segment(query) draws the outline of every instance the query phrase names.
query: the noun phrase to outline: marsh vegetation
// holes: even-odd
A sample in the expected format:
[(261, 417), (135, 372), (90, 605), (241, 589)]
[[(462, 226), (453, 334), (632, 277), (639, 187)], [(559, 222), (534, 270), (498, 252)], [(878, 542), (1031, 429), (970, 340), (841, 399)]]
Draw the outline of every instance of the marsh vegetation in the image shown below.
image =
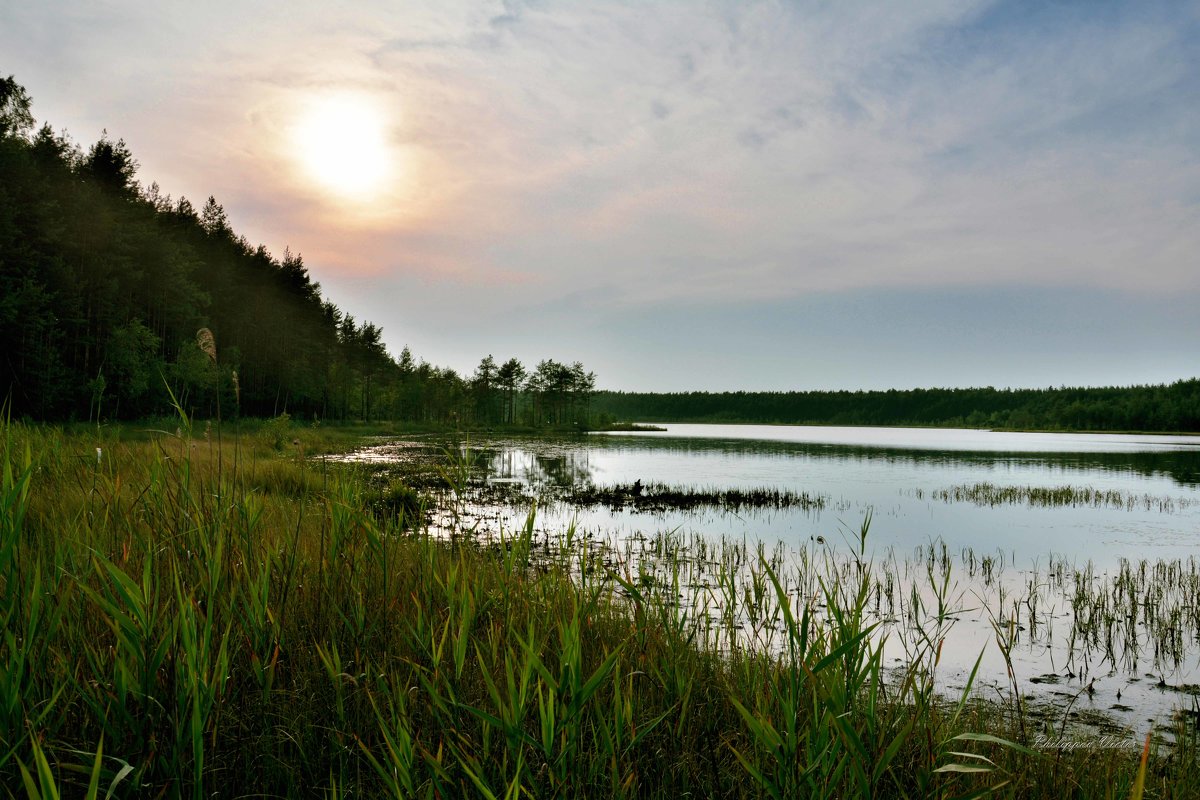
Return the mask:
[[(0, 495), (0, 610), (4, 620), (0, 678), (0, 783), (28, 796), (208, 796), (247, 790), (283, 796), (697, 796), (732, 797), (957, 796), (996, 786), (1002, 796), (1136, 796), (1186, 796), (1197, 791), (1194, 734), (1181, 724), (1172, 747), (1155, 735), (1148, 749), (1037, 745), (1019, 701), (980, 700), (965, 690), (952, 697), (937, 690), (944, 632), (952, 623), (951, 608), (925, 602), (904, 607), (913, 624), (885, 637), (877, 610), (880, 570), (869, 558), (865, 525), (842, 554), (815, 542), (803, 549), (654, 536), (608, 544), (570, 525), (543, 536), (532, 518), (487, 540), (471, 531), (466, 516), (439, 532), (408, 516), (406, 501), (386, 505), (368, 470), (310, 456), (337, 445), (332, 431), (293, 427), (281, 448), (251, 431), (217, 440), (196, 427), (144, 432), (103, 429), (81, 433), (6, 423)], [(456, 510), (471, 470), (452, 461), (443, 466), (447, 508)], [(887, 641), (902, 640), (907, 660), (889, 663)]]

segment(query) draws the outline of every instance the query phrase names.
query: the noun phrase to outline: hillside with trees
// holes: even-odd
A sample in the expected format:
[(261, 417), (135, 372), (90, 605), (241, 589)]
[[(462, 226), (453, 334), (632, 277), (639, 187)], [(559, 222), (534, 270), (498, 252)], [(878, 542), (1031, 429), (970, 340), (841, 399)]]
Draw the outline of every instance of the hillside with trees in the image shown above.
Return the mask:
[(335, 419), (387, 419), (438, 424), (481, 423), (570, 424), (583, 421), (596, 377), (580, 365), (546, 360), (529, 370), (514, 358), (498, 366), (489, 354), (470, 377), (419, 360), (406, 348), (395, 358), (384, 345), (382, 328), (344, 312), (324, 295), (299, 254), (286, 250), (278, 257), (236, 233), (223, 207), (211, 196), (198, 208), (186, 198), (171, 199), (155, 184), (139, 185), (136, 159), (123, 140), (105, 136), (83, 149), (46, 124), (36, 127), (28, 93), (11, 77), (0, 80), (0, 397), (12, 415), (49, 420), (128, 418), (169, 413), (173, 396), (184, 409), (211, 415), (219, 405), (228, 414)]

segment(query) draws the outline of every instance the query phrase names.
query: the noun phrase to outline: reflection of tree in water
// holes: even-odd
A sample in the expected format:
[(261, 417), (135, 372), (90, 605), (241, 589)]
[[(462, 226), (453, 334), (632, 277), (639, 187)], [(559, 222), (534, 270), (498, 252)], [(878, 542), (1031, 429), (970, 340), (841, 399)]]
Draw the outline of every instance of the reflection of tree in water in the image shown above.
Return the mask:
[(1200, 486), (1200, 448), (1144, 452), (1029, 452), (926, 450), (860, 445), (659, 437), (646, 441), (623, 437), (591, 437), (587, 441), (539, 440), (493, 441), (476, 450), (476, 465), (486, 480), (518, 482), (534, 493), (595, 487), (596, 473), (590, 456), (593, 451), (660, 451), (700, 455), (705, 454), (739, 455), (786, 459), (803, 458), (841, 462), (896, 464), (947, 467), (998, 466), (1025, 468), (1088, 470), (1168, 478), (1184, 486)]
[(804, 457), (846, 462), (926, 465), (944, 467), (997, 465), (1023, 467), (1093, 470), (1115, 473), (1130, 473), (1147, 477), (1167, 477), (1184, 486), (1200, 486), (1200, 438), (1195, 448), (1173, 450), (1129, 452), (1029, 452), (914, 449), (882, 446), (748, 440), (654, 437), (648, 444), (634, 443), (631, 437), (612, 437), (612, 441), (598, 440), (592, 444), (617, 449), (651, 449), (692, 454), (713, 453), (787, 458)]
[(588, 450), (584, 448), (558, 448), (545, 452), (510, 447), (488, 451), (483, 461), (486, 465), (486, 477), (490, 480), (516, 480), (533, 489), (545, 488), (564, 489), (592, 485), (593, 473)]
[(704, 508), (720, 508), (736, 511), (795, 508), (808, 512), (824, 509), (827, 500), (824, 496), (769, 487), (743, 489), (703, 488), (653, 483), (646, 485), (639, 478), (632, 483), (599, 487), (595, 482), (588, 448), (541, 445), (541, 452), (532, 448), (502, 447), (477, 451), (476, 478), (482, 478), (486, 484), (479, 495), (485, 502), (504, 502), (522, 504), (535, 497), (542, 501), (559, 501), (578, 506), (605, 506), (614, 511), (627, 509), (636, 512), (662, 513), (671, 510), (694, 510)]

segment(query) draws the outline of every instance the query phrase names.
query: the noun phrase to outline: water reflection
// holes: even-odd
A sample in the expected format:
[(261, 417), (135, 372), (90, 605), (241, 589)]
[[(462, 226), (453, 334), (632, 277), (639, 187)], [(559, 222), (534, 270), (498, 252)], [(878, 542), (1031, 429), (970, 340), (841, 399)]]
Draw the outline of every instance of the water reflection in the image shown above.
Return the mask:
[[(902, 442), (890, 429), (872, 443), (873, 429), (830, 429), (830, 438), (855, 441), (796, 441), (814, 435), (811, 429), (767, 428), (773, 439), (747, 439), (743, 427), (724, 436), (733, 426), (679, 426), (704, 435), (597, 435), (566, 438), (498, 437), (470, 441), (480, 482), (494, 489), (487, 497), (511, 506), (497, 518), (506, 525), (524, 514), (534, 498), (546, 525), (585, 524), (592, 527), (628, 531), (680, 527), (708, 535), (748, 537), (794, 543), (855, 528), (867, 514), (873, 514), (872, 540), (880, 546), (907, 550), (940, 537), (954, 547), (999, 548), (1030, 560), (1052, 552), (1109, 566), (1132, 554), (1174, 557), (1190, 554), (1200, 541), (1200, 449), (1193, 438), (1049, 436), (943, 431), (906, 431)], [(568, 502), (594, 488), (631, 496), (635, 486), (660, 485), (694, 501), (698, 491), (716, 498), (732, 489), (748, 495), (788, 492), (821, 500), (793, 508), (762, 508), (756, 513), (719, 507), (662, 509), (652, 520), (638, 504), (612, 502), (603, 507)], [(379, 448), (401, 460), (443, 450), (428, 440), (415, 449), (391, 444)], [(1016, 442), (1035, 449), (1028, 451), (1005, 450)], [(912, 445), (927, 435), (932, 446), (918, 448)]]
[(476, 460), (483, 472), (483, 478), (490, 482), (518, 482), (535, 490), (549, 488), (564, 490), (593, 484), (593, 472), (589, 447), (575, 447), (565, 448), (547, 443), (541, 447), (528, 447), (515, 442), (507, 446), (485, 446), (476, 451)]
[(488, 442), (477, 451), (490, 479), (519, 481), (532, 486), (572, 487), (589, 485), (602, 478), (596, 455), (617, 457), (651, 453), (683, 459), (700, 458), (755, 459), (780, 462), (802, 460), (839, 465), (877, 466), (883, 468), (935, 469), (947, 471), (984, 469), (991, 471), (1049, 475), (1068, 473), (1093, 473), (1097, 476), (1163, 478), (1181, 487), (1200, 488), (1200, 449), (1110, 452), (1098, 451), (1029, 452), (899, 448), (883, 446), (709, 438), (592, 436), (569, 441), (538, 439), (514, 439)]
[(674, 437), (667, 435), (642, 437), (601, 435), (591, 437), (588, 446), (615, 452), (643, 450), (649, 448), (685, 455), (707, 455), (748, 456), (785, 459), (804, 458), (860, 463), (877, 462), (884, 465), (903, 465), (951, 468), (984, 466), (1044, 470), (1073, 470), (1167, 478), (1182, 486), (1200, 487), (1200, 447), (1181, 447), (1177, 449), (1104, 451), (1083, 450), (1041, 451), (970, 450), (902, 447), (881, 445), (710, 438)]

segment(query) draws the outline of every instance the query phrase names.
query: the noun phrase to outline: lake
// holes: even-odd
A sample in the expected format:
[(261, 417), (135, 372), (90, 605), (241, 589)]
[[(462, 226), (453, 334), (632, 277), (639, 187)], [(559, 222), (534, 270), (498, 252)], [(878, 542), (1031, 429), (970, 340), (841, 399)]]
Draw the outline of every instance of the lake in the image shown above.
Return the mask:
[[(650, 535), (765, 542), (770, 548), (852, 551), (864, 520), (870, 520), (866, 552), (886, 576), (929, 597), (923, 566), (938, 556), (952, 576), (952, 594), (962, 612), (947, 641), (943, 678), (948, 689), (961, 685), (981, 650), (985, 650), (982, 683), (1002, 692), (1008, 673), (994, 640), (993, 620), (1010, 621), (1021, 691), (1071, 710), (1101, 711), (1135, 731), (1166, 723), (1175, 707), (1191, 705), (1200, 676), (1200, 612), (1196, 607), (1200, 591), (1200, 438), (1183, 436), (1025, 433), (937, 429), (667, 424), (664, 432), (600, 433), (567, 439), (482, 437), (467, 444), (476, 457), (478, 482), (511, 491), (476, 501), (471, 513), (480, 530), (515, 529), (524, 521), (531, 497), (539, 497), (538, 528), (552, 532), (573, 524), (580, 532), (612, 543)], [(618, 498), (664, 489), (780, 489), (820, 500), (796, 506), (728, 509), (717, 505), (647, 510), (635, 503), (571, 503), (578, 488), (618, 487)], [(1084, 643), (1096, 622), (1082, 622), (1084, 606), (1115, 616), (1112, 599), (1125, 590), (1138, 596), (1125, 627), (1109, 618), (1108, 642)], [(385, 460), (415, 458), (422, 448), (385, 442), (359, 457)], [(895, 608), (879, 612), (886, 622), (901, 616)]]
[[(1200, 536), (1200, 437), (1015, 433), (968, 430), (724, 425), (669, 425), (664, 433), (593, 434), (584, 442), (529, 442), (477, 443), (490, 454), (489, 476), (535, 485), (549, 483), (625, 484), (635, 482), (708, 487), (773, 487), (824, 494), (832, 501), (823, 512), (772, 512), (760, 515), (665, 515), (655, 524), (797, 542), (810, 536), (836, 534), (843, 526), (857, 530), (866, 512), (874, 512), (870, 539), (875, 546), (907, 550), (940, 538), (953, 549), (1000, 550), (1032, 558), (1052, 553), (1092, 559), (1097, 565), (1114, 566), (1120, 557), (1175, 558), (1195, 553)], [(937, 501), (929, 496), (940, 489), (982, 483), (1000, 486), (1081, 487), (1119, 491), (1131, 496), (1182, 500), (1172, 514), (1152, 508), (1037, 507)], [(556, 519), (574, 516), (581, 523), (640, 528), (649, 523), (635, 514), (587, 513), (572, 509), (555, 512)]]

